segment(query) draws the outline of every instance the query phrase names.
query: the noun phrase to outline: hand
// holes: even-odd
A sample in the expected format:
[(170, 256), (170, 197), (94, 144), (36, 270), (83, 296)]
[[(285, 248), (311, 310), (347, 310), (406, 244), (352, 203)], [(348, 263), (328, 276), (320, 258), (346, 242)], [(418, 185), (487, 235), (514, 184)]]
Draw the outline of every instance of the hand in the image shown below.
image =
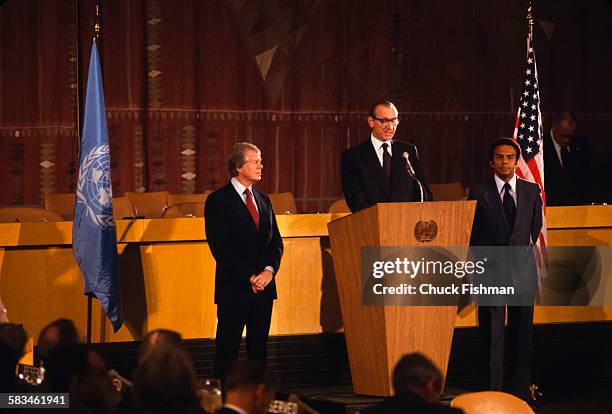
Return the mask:
[(250, 280), (252, 289), (256, 293), (264, 290), (267, 285), (273, 280), (273, 273), (266, 269), (259, 274), (251, 276)]

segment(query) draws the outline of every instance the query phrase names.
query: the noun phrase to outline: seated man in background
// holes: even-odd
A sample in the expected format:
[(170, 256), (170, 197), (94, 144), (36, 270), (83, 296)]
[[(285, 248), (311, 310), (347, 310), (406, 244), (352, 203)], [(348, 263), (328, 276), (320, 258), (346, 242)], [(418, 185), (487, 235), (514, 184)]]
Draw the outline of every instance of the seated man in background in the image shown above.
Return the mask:
[(577, 125), (575, 118), (570, 112), (562, 112), (554, 116), (550, 130), (544, 137), (544, 179), (546, 202), (548, 206), (573, 205), (587, 204), (593, 201), (592, 195), (591, 155), (588, 143), (584, 138), (573, 135)]
[(229, 371), (226, 378), (225, 387), (226, 396), (224, 405), (219, 414), (230, 414), (234, 413), (245, 414), (263, 414), (267, 412), (270, 402), (274, 396), (275, 390), (273, 379), (271, 373), (261, 362), (253, 360), (243, 360), (235, 363)]
[(440, 371), (431, 361), (421, 354), (417, 353), (411, 353), (403, 356), (394, 368), (392, 376), (394, 396), (386, 399), (380, 403), (363, 411), (362, 414), (381, 414), (408, 413), (431, 414), (461, 414), (461, 410), (445, 406), (440, 403), (442, 388), (442, 376)]

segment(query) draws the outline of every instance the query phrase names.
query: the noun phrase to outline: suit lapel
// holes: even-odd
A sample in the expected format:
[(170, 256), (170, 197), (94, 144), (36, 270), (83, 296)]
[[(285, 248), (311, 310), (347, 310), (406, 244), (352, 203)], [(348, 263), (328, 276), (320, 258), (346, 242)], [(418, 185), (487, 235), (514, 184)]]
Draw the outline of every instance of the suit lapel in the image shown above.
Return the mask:
[(254, 196), (255, 202), (256, 202), (259, 214), (259, 226), (260, 230), (264, 229), (268, 227), (268, 211), (267, 206), (264, 202), (259, 192), (253, 189), (252, 191)]
[(236, 215), (244, 220), (254, 230), (256, 230), (256, 227), (245, 203), (242, 198), (230, 182), (227, 187), (228, 197), (230, 202), (229, 203), (230, 208), (234, 211)]
[(380, 162), (372, 144), (370, 140), (369, 140), (364, 143), (364, 149), (361, 155), (361, 157), (364, 163), (372, 173), (387, 196), (389, 195), (388, 181), (383, 172)]
[(392, 147), (392, 155), (391, 178), (392, 183), (391, 186), (391, 193), (393, 193), (393, 189), (397, 188), (397, 184), (399, 180), (402, 175), (402, 170), (406, 169), (407, 167), (403, 158), (403, 154), (397, 145), (393, 144)]
[(494, 214), (498, 217), (498, 222), (502, 225), (504, 229), (506, 234), (510, 235), (510, 230), (509, 226), (503, 207), (501, 198), (498, 192), (494, 177), (492, 175), (487, 185), (487, 190), (484, 196), (489, 204), (493, 210)]
[(525, 212), (526, 214), (527, 198), (528, 196), (527, 189), (523, 181), (517, 177), (516, 187), (516, 196), (517, 194), (516, 202), (517, 206), (516, 217), (513, 231), (520, 227), (523, 220), (523, 217), (527, 218)]

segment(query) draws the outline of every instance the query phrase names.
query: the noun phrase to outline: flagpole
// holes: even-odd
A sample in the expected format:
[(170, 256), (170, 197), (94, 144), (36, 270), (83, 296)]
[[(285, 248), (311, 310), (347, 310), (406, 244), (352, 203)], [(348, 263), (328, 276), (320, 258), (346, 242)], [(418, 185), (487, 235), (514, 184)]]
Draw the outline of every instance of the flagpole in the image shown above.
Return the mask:
[[(93, 301), (92, 299), (92, 295), (87, 295), (87, 317), (86, 332), (87, 344), (91, 343), (92, 323), (92, 305)], [(94, 33), (93, 42), (97, 42), (100, 36), (101, 27), (100, 22), (100, 6), (98, 2), (96, 4), (96, 18), (94, 26)], [(80, 136), (79, 139), (80, 142)]]

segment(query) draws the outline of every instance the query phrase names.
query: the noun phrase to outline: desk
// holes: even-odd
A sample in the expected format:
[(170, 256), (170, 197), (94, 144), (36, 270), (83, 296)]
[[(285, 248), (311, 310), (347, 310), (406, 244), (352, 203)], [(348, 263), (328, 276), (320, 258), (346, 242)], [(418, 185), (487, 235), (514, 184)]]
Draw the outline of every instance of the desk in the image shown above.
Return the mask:
[[(199, 218), (117, 220), (117, 233), (122, 299), (127, 324), (115, 334), (94, 299), (92, 323), (92, 342), (111, 342), (139, 340), (147, 331), (157, 328), (169, 328), (181, 332), (185, 338), (200, 338), (215, 337), (216, 309), (213, 300), (215, 263), (205, 239), (203, 219)], [(0, 224), (0, 294), (8, 310), (11, 321), (23, 323), (29, 335), (36, 337), (43, 326), (58, 317), (72, 318), (83, 335), (86, 331), (87, 298), (83, 295), (83, 281), (72, 255), (71, 244), (72, 222), (53, 223), (20, 223)], [(277, 215), (285, 247), (285, 253), (277, 278), (278, 299), (274, 305), (271, 329), (271, 335), (333, 332), (343, 329), (327, 232), (327, 223), (345, 214)], [(612, 206), (585, 206), (581, 207), (550, 207), (547, 212), (549, 245), (612, 245)], [(547, 323), (612, 320), (612, 308), (574, 307), (536, 307), (535, 323)], [(457, 327), (475, 326), (476, 321), (474, 307), (466, 307), (457, 317)]]

